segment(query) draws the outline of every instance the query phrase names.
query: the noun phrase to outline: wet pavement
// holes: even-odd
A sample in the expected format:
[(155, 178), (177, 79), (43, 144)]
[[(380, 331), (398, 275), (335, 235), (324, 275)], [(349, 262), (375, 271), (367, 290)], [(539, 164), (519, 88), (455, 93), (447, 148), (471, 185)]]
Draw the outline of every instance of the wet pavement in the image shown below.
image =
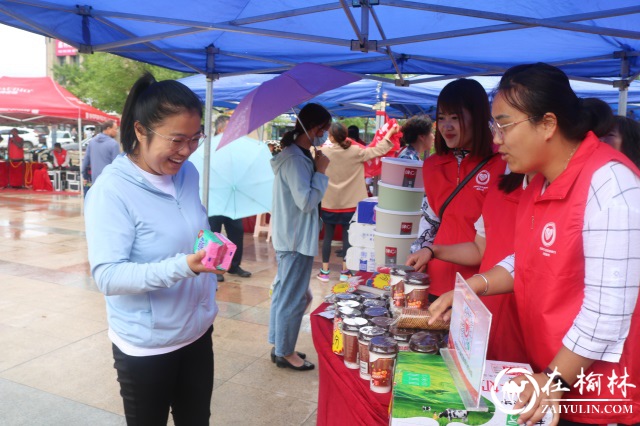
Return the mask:
[[(90, 276), (80, 198), (76, 195), (0, 189), (0, 352), (0, 425), (125, 425), (123, 410), (108, 338), (104, 298)], [(215, 370), (211, 425), (316, 425), (318, 370), (300, 372), (274, 367), (269, 358), (271, 346), (266, 342), (270, 302), (268, 291), (276, 271), (275, 252), (263, 233), (258, 239), (246, 233), (242, 268), (254, 273), (247, 279), (227, 274), (216, 295), (220, 310), (214, 325)], [(315, 363), (317, 358), (312, 342), (308, 314), (303, 321), (297, 349), (308, 354), (308, 359)], [(329, 285), (312, 278), (311, 286), (314, 297), (313, 310), (329, 290)], [(340, 266), (333, 254), (331, 269), (339, 272)], [(320, 264), (316, 262), (313, 274), (317, 273)]]

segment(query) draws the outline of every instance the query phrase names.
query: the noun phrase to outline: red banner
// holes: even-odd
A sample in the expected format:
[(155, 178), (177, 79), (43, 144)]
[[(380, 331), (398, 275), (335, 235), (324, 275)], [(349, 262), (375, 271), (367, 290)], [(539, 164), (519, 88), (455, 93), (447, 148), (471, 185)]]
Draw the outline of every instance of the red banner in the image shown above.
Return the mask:
[(76, 56), (78, 52), (78, 50), (74, 47), (59, 40), (56, 40), (56, 56), (60, 57), (61, 56)]

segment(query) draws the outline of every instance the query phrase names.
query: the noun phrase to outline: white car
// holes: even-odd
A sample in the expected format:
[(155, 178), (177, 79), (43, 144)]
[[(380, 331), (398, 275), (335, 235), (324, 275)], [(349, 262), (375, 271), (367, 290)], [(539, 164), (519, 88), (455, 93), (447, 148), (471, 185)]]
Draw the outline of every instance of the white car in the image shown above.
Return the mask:
[[(57, 130), (56, 133), (56, 143), (64, 144), (67, 143), (71, 143), (75, 142), (74, 139), (69, 131)], [(47, 143), (46, 141), (48, 147), (53, 147), (54, 142), (51, 135), (47, 135), (46, 138)]]
[[(24, 141), (24, 149), (29, 150), (39, 145), (38, 140), (38, 134), (32, 129), (19, 127), (15, 127), (17, 130), (19, 135)], [(10, 136), (10, 132), (14, 127), (6, 126), (0, 126), (0, 135), (3, 139), (0, 143), (0, 150), (8, 150), (8, 140)]]

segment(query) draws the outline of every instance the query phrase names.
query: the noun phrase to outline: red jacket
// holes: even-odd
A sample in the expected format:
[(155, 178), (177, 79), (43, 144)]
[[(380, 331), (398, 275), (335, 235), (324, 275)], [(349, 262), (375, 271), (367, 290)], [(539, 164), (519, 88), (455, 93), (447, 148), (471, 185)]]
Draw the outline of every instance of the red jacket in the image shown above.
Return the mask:
[(20, 143), (24, 143), (23, 139), (18, 136), (15, 137), (11, 136), (8, 142), (8, 152), (10, 160), (24, 160), (24, 150), (23, 146), (16, 145), (16, 142)]
[[(620, 161), (640, 176), (640, 171), (623, 155), (598, 140), (594, 134), (589, 133), (576, 152), (567, 169), (540, 195), (544, 179), (541, 175), (535, 177), (525, 192), (518, 211), (517, 236), (515, 243), (516, 263), (514, 289), (522, 329), (526, 337), (525, 344), (528, 360), (537, 373), (546, 369), (562, 346), (562, 340), (572, 325), (583, 303), (585, 283), (585, 264), (582, 233), (586, 203), (593, 173), (610, 161)], [(618, 363), (595, 361), (585, 375), (591, 372), (602, 375), (602, 387), (599, 397), (596, 391), (590, 392), (585, 388), (581, 394), (574, 388), (565, 394), (564, 398), (595, 398), (625, 398), (618, 388), (613, 396), (607, 387), (609, 377), (613, 370), (619, 377), (624, 374), (625, 366), (629, 375), (628, 382), (640, 387), (640, 308), (636, 307), (632, 317), (629, 335), (625, 343), (621, 358)], [(633, 399), (633, 413), (612, 414), (580, 413), (563, 414), (561, 418), (576, 422), (589, 423), (615, 423), (633, 424), (640, 421), (640, 388), (627, 388), (627, 398)], [(584, 402), (585, 406), (598, 402)]]
[[(490, 183), (504, 173), (506, 164), (495, 154), (489, 161), (462, 189), (453, 199), (446, 209), (433, 244), (442, 244), (447, 245), (474, 241), (476, 232), (474, 226), (481, 213), (483, 203)], [(430, 208), (438, 215), (441, 207), (460, 181), (464, 179), (482, 159), (475, 157), (466, 156), (459, 165), (453, 153), (442, 155), (433, 155), (426, 159), (423, 166), (423, 176), (425, 191)], [(454, 288), (456, 272), (460, 272), (463, 277), (467, 278), (478, 272), (478, 268), (457, 265), (452, 263), (432, 259), (426, 267), (431, 279), (430, 293), (437, 297)]]
[[(498, 179), (492, 181), (486, 196), (482, 211), (486, 236), (486, 247), (479, 270), (486, 271), (514, 252), (514, 240), (516, 217), (519, 202), (523, 191), (521, 186), (507, 195), (498, 188)], [(492, 319), (487, 359), (516, 362), (527, 362), (526, 354), (524, 350), (523, 337), (516, 307), (515, 297), (513, 293), (481, 297), (482, 301), (492, 313)]]

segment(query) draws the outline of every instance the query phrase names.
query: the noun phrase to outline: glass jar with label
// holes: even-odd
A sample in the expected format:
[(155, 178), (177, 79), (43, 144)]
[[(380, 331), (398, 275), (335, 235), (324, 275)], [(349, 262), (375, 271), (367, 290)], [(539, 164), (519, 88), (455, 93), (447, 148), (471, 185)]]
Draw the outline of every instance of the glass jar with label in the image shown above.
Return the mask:
[(418, 330), (413, 329), (399, 328), (394, 325), (389, 327), (389, 335), (397, 342), (399, 351), (409, 351), (409, 344), (411, 336)]
[(407, 274), (404, 279), (404, 288), (405, 306), (411, 308), (426, 309), (429, 304), (428, 294), (429, 296), (430, 279), (428, 274), (419, 272), (412, 272)]
[(360, 365), (358, 360), (359, 352), (358, 334), (361, 328), (368, 325), (368, 321), (361, 317), (348, 317), (343, 319), (342, 325), (343, 343), (343, 360), (346, 367), (350, 369), (359, 369)]
[(410, 340), (409, 346), (411, 351), (414, 352), (429, 354), (439, 354), (440, 347), (443, 347), (443, 336), (441, 332), (425, 331), (420, 331), (413, 334)]
[(339, 355), (343, 355), (343, 342), (342, 323), (345, 317), (362, 317), (362, 311), (353, 308), (347, 307), (340, 307), (336, 312), (334, 317), (333, 330), (333, 335), (332, 348), (333, 352)]
[(370, 388), (373, 392), (380, 393), (387, 393), (391, 391), (395, 361), (398, 351), (398, 346), (395, 340), (386, 336), (377, 336), (372, 338), (369, 344), (369, 359), (371, 379), (370, 380)]
[(370, 380), (371, 376), (369, 370), (370, 366), (369, 361), (369, 343), (373, 337), (385, 335), (385, 329), (375, 326), (366, 326), (361, 328), (360, 328), (358, 336), (359, 351), (358, 356), (360, 366), (360, 370), (359, 374), (362, 379), (366, 380)]

